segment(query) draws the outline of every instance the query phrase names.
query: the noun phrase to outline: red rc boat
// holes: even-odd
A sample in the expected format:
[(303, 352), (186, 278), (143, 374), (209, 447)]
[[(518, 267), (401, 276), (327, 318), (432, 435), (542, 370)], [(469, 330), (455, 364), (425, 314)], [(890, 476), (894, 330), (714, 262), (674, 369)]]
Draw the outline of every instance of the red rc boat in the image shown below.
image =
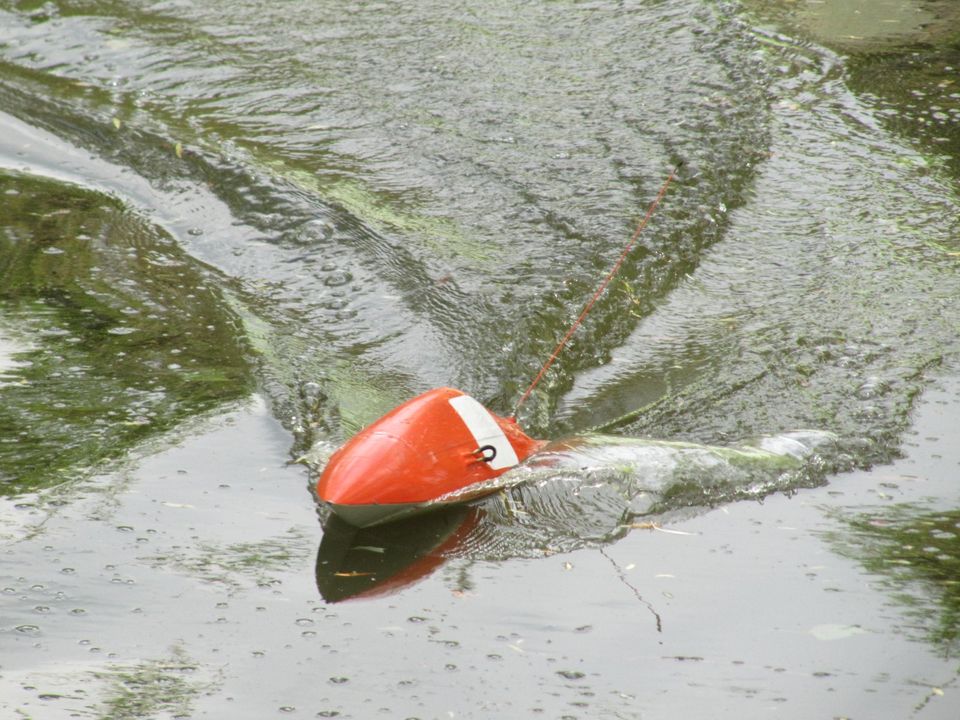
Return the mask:
[[(489, 482), (521, 462), (546, 443), (524, 435), (514, 420), (497, 416), (468, 395), (452, 388), (437, 388), (417, 397), (398, 407), (356, 435), (333, 455), (317, 483), (317, 494), (340, 518), (357, 527), (377, 525), (434, 507), (464, 502), (493, 492), (497, 486)], [(517, 409), (524, 403), (620, 268), (683, 162), (673, 169), (613, 267), (518, 402)]]
[(514, 421), (492, 413), (472, 397), (452, 388), (438, 388), (425, 393), (399, 406), (354, 436), (332, 456), (317, 484), (317, 494), (340, 518), (357, 527), (366, 527), (391, 521), (446, 503), (462, 503), (495, 490), (488, 482), (518, 464), (545, 443), (528, 437)]

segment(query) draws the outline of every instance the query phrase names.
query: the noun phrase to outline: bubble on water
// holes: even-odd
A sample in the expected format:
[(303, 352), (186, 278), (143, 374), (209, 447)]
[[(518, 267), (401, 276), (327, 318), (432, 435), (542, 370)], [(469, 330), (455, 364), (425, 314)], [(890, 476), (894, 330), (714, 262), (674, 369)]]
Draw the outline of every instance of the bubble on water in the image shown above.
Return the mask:
[(334, 684), (345, 684), (349, 682), (349, 678), (342, 676), (336, 676), (329, 678), (329, 681)]
[(311, 404), (315, 404), (324, 399), (325, 395), (323, 391), (323, 388), (318, 382), (310, 381), (303, 384), (301, 388), (305, 401)]
[(579, 680), (585, 677), (584, 673), (577, 671), (566, 670), (556, 671), (556, 674), (568, 680), (574, 681), (575, 680)]
[(23, 624), (15, 627), (15, 631), (26, 635), (35, 636), (40, 634), (40, 627), (36, 625), (28, 624)]
[(327, 287), (337, 287), (348, 284), (353, 278), (352, 274), (346, 271), (341, 270), (337, 270), (332, 272), (322, 280)]
[(857, 397), (862, 400), (867, 400), (874, 399), (887, 393), (890, 389), (889, 383), (877, 377), (869, 377), (865, 382), (860, 385), (856, 392)]
[(324, 301), (324, 308), (331, 310), (341, 310), (347, 307), (349, 300), (341, 297), (334, 297)]
[(293, 242), (300, 245), (311, 245), (325, 242), (329, 240), (334, 236), (336, 229), (334, 225), (326, 220), (318, 219), (306, 222), (290, 234), (289, 239)]

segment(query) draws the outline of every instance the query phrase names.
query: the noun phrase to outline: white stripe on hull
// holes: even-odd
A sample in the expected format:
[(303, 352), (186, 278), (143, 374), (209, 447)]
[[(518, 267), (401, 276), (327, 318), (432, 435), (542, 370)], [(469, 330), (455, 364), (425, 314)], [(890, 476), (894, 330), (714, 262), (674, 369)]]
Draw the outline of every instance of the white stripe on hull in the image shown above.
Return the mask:
[(490, 412), (471, 396), (465, 395), (449, 398), (449, 403), (457, 413), (473, 436), (477, 444), (478, 449), (489, 446), (495, 448), (495, 454), (488, 464), (491, 469), (498, 470), (512, 467), (518, 464), (519, 460), (513, 447)]

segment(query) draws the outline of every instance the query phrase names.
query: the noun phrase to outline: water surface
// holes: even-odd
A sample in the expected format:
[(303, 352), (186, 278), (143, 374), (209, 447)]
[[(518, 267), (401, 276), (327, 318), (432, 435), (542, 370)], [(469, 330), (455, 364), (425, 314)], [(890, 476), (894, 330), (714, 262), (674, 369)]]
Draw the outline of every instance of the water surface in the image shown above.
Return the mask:
[[(0, 707), (40, 717), (204, 716), (351, 716), (602, 717), (787, 715), (947, 717), (937, 703), (955, 690), (954, 493), (940, 440), (913, 439), (918, 401), (937, 382), (947, 418), (932, 421), (940, 438), (956, 423), (960, 220), (957, 195), (960, 43), (950, 2), (705, 3), (701, 2), (482, 3), (0, 2), (0, 481), (4, 574)], [(291, 463), (313, 448), (330, 448), (401, 401), (437, 385), (456, 385), (506, 414), (613, 261), (672, 166), (685, 165), (621, 273), (518, 419), (533, 435), (553, 440), (604, 434), (595, 463), (521, 483), (466, 513), (383, 539), (331, 543), (314, 514), (311, 467)], [(413, 569), (364, 601), (331, 606), (323, 541), (343, 560), (400, 556)], [(731, 452), (803, 429), (828, 438), (786, 468), (775, 457), (738, 475)], [(715, 465), (655, 465), (663, 447), (729, 453)], [(348, 563), (333, 575), (341, 596), (362, 591), (367, 571)], [(625, 467), (617, 448), (634, 444), (648, 464)]]

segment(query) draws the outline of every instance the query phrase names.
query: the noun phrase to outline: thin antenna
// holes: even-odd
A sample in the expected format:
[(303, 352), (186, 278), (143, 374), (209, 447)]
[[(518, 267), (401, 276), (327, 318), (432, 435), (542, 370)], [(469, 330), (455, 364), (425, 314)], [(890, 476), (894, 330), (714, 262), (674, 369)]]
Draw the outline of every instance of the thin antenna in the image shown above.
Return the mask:
[(547, 372), (572, 336), (580, 326), (587, 315), (617, 273), (659, 204), (683, 163), (681, 160), (670, 172), (652, 203), (616, 262), (591, 298), (586, 304), (578, 317), (559, 342), (547, 360), (515, 406), (513, 415), (515, 416), (521, 407)]

